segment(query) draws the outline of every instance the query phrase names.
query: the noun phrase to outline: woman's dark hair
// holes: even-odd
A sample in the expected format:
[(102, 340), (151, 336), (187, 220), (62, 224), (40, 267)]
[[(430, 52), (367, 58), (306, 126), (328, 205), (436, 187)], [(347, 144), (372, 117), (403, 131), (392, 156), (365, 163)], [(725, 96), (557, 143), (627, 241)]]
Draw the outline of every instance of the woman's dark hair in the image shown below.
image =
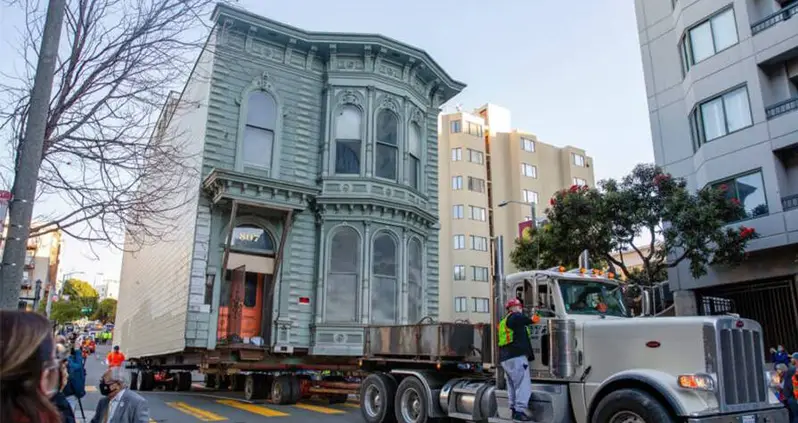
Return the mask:
[(39, 389), (42, 375), (48, 367), (54, 364), (53, 356), (55, 345), (52, 336), (50, 322), (42, 315), (33, 312), (11, 311), (0, 310), (0, 421), (12, 423), (56, 423), (60, 421), (60, 416), (48, 397)]

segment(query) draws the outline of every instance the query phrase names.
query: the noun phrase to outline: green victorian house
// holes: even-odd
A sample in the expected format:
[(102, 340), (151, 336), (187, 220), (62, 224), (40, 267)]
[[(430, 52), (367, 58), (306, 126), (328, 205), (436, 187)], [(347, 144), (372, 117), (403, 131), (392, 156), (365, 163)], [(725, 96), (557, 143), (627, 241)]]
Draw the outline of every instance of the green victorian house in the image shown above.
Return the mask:
[(187, 233), (182, 245), (158, 246), (124, 258), (123, 273), (143, 284), (132, 296), (138, 296), (136, 309), (120, 304), (121, 318), (153, 319), (149, 334), (134, 332), (145, 325), (130, 325), (131, 334), (120, 325), (132, 355), (165, 353), (188, 347), (213, 349), (222, 343), (251, 343), (284, 353), (307, 351), (315, 355), (360, 355), (363, 350), (363, 325), (413, 323), (438, 313), (438, 167), (437, 118), (441, 104), (461, 92), (465, 85), (453, 79), (424, 51), (380, 35), (308, 32), (221, 4), (212, 16), (216, 26), (183, 92), (170, 97), (162, 117), (173, 127), (190, 134), (191, 143), (202, 158), (199, 193), (179, 224)]

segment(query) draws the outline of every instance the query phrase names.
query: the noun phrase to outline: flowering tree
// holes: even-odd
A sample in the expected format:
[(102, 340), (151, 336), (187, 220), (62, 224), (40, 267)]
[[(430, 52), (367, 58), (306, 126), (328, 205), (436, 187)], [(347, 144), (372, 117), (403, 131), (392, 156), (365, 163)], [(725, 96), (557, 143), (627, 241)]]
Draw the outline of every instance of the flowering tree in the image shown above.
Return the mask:
[[(667, 270), (687, 260), (692, 276), (697, 278), (706, 274), (707, 266), (716, 264), (735, 265), (746, 259), (745, 248), (749, 240), (758, 236), (753, 229), (729, 224), (744, 217), (746, 213), (737, 199), (731, 199), (726, 186), (707, 187), (695, 193), (688, 190), (683, 179), (673, 177), (655, 165), (641, 164), (620, 181), (611, 179), (600, 182), (599, 189), (575, 186), (556, 193), (545, 212), (549, 222), (539, 231), (544, 233), (537, 246), (533, 240), (518, 240), (511, 258), (518, 268), (528, 269), (534, 249), (545, 244), (547, 258), (559, 260), (564, 263), (571, 263), (584, 250), (588, 250), (592, 257), (608, 262), (628, 276), (632, 282), (647, 285), (664, 280)], [(639, 256), (643, 269), (633, 271), (622, 257), (612, 253), (633, 251)], [(646, 249), (635, 244), (641, 237), (645, 239)]]

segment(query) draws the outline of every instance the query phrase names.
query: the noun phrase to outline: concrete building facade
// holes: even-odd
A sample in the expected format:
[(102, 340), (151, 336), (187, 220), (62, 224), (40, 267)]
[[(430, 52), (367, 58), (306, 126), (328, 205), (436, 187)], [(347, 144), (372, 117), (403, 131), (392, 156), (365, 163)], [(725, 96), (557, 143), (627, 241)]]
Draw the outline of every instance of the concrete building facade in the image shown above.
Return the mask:
[(56, 281), (60, 262), (62, 239), (61, 231), (55, 231), (28, 240), (23, 273), (23, 280), (20, 293), (20, 308), (28, 309), (33, 309), (38, 303), (36, 302), (37, 286), (39, 290), (39, 301), (46, 301), (47, 296)]
[[(770, 311), (787, 308), (789, 316), (798, 316), (796, 289), (798, 229), (798, 18), (798, 2), (783, 0), (635, 0), (637, 19), (656, 162), (673, 175), (686, 178), (691, 189), (725, 185), (731, 198), (738, 199), (747, 212), (744, 221), (730, 223), (754, 227), (761, 237), (750, 243), (750, 259), (743, 266), (732, 268), (712, 267), (707, 276), (697, 279), (691, 277), (686, 262), (669, 273), (671, 288), (676, 290), (677, 314), (705, 313), (702, 297), (716, 296), (735, 300), (738, 313), (759, 320), (765, 328), (766, 344), (786, 343), (798, 349), (798, 334), (794, 332), (795, 317), (786, 322)], [(774, 306), (769, 298), (780, 298), (784, 305)]]
[(584, 150), (569, 146), (560, 148), (539, 141), (535, 135), (512, 128), (510, 111), (491, 103), (470, 112), (442, 113), (439, 123), (440, 218), (441, 222), (440, 261), (440, 307), (441, 319), (451, 321), (465, 319), (474, 322), (488, 322), (490, 317), (490, 282), (493, 272), (493, 237), (504, 235), (505, 264), (507, 273), (518, 271), (508, 259), (519, 232), (519, 223), (531, 220), (533, 203), (537, 219), (541, 217), (555, 191), (575, 185), (595, 185), (592, 158), (587, 156)]
[(417, 322), (424, 316), (438, 317), (438, 147), (436, 126), (439, 107), (466, 86), (452, 78), (424, 51), (380, 35), (305, 31), (221, 4), (213, 14), (214, 29), (183, 91), (170, 97), (162, 116), (163, 133), (178, 130), (202, 160), (195, 165), (202, 177), (193, 182), (191, 196), (178, 221), (181, 236), (123, 255), (116, 337), (129, 356), (162, 354), (190, 347), (214, 349), (219, 342), (231, 343), (231, 304), (244, 303), (239, 317), (241, 339), (262, 339), (264, 348), (282, 353), (307, 352), (313, 355), (362, 355), (365, 325)]

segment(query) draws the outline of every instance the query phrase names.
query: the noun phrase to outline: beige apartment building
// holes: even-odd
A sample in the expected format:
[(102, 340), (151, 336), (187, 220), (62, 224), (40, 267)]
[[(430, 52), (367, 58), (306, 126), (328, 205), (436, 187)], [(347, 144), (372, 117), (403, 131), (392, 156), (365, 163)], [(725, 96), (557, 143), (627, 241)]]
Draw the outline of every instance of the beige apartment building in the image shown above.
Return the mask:
[[(40, 301), (44, 301), (48, 293), (49, 284), (56, 280), (62, 249), (62, 234), (59, 230), (29, 239), (27, 243), (23, 274), (23, 280), (19, 291), (20, 300), (18, 305), (20, 309), (33, 310), (36, 305), (37, 286)], [(0, 257), (5, 246), (0, 240)], [(3, 235), (3, 240), (6, 234), (5, 229)], [(3, 227), (7, 228), (7, 222)]]
[(490, 282), (492, 275), (492, 239), (499, 235), (504, 235), (506, 273), (516, 272), (508, 257), (518, 236), (518, 224), (531, 219), (533, 204), (536, 218), (542, 217), (549, 200), (556, 191), (575, 184), (594, 186), (593, 160), (581, 149), (569, 146), (560, 148), (540, 142), (535, 135), (511, 128), (511, 112), (499, 106), (488, 104), (472, 112), (443, 113), (439, 119), (440, 235), (440, 318), (444, 321), (468, 320), (472, 322), (488, 322), (490, 315)]

